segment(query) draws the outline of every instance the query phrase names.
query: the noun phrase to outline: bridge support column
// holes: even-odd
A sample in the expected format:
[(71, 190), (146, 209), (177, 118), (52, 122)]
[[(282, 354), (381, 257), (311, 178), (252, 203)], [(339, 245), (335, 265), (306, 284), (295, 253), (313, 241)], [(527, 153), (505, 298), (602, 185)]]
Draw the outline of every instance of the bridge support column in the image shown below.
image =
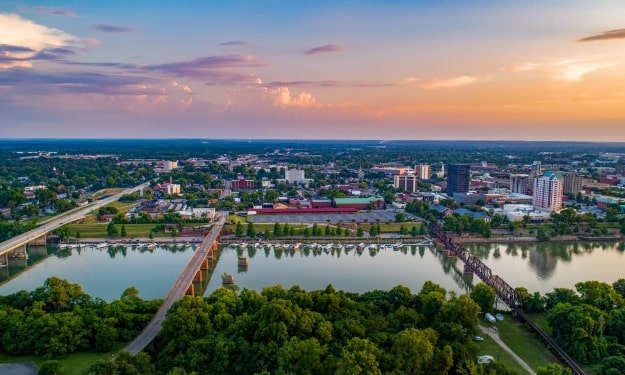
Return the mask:
[(4, 253), (6, 254), (0, 256), (0, 267), (8, 267), (8, 254)]
[(191, 283), (187, 289), (187, 290), (185, 294), (186, 295), (190, 296), (194, 296), (195, 294), (195, 289), (193, 283)]
[(205, 258), (202, 263), (200, 267), (200, 270), (208, 270), (209, 268), (209, 262), (207, 258)]
[(201, 269), (197, 271), (194, 277), (194, 282), (202, 282), (203, 279)]

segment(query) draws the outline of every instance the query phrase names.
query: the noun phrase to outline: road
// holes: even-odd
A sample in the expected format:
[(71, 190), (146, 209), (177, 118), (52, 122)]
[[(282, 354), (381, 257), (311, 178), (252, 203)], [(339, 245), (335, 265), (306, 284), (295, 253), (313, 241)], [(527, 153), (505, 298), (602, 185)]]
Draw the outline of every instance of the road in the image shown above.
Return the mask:
[(513, 359), (531, 375), (536, 375), (536, 372), (520, 357), (501, 340), (497, 331), (493, 329), (489, 329), (483, 326), (479, 326), (480, 330), (491, 338), (505, 351), (510, 354)]
[(183, 297), (188, 289), (207, 254), (212, 244), (220, 233), (227, 218), (227, 212), (218, 212), (217, 221), (209, 233), (204, 239), (176, 281), (174, 285), (150, 322), (144, 329), (124, 350), (130, 354), (134, 355), (141, 351), (152, 342), (160, 330), (168, 311), (174, 303)]
[(149, 183), (145, 183), (128, 189), (104, 199), (96, 201), (89, 205), (79, 209), (73, 210), (55, 217), (49, 220), (44, 224), (32, 230), (0, 243), (0, 256), (13, 250), (58, 228), (65, 224), (81, 219), (91, 212), (118, 200), (121, 196), (135, 192), (149, 186)]

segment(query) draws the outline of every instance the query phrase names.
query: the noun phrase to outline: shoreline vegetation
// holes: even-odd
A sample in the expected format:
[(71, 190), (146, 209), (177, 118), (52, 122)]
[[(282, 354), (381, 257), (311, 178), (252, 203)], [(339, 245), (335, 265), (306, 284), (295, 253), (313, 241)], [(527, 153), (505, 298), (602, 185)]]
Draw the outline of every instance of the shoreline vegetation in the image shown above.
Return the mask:
[[(362, 293), (337, 291), (330, 285), (322, 290), (306, 291), (298, 287), (267, 286), (261, 292), (221, 288), (207, 297), (185, 297), (173, 306), (149, 352), (132, 357), (126, 353), (113, 354), (138, 333), (151, 317), (162, 300), (143, 301), (135, 288), (128, 288), (119, 300), (108, 303), (85, 294), (79, 285), (56, 278), (51, 278), (33, 292), (20, 292), (0, 297), (0, 363), (33, 362), (40, 366), (56, 366), (58, 375), (129, 373), (138, 374), (278, 373), (351, 374), (356, 367), (361, 369), (360, 373), (423, 373), (440, 374), (469, 373), (478, 375), (526, 373), (523, 367), (490, 338), (475, 339), (485, 327), (496, 331), (503, 342), (538, 374), (567, 374), (545, 347), (509, 314), (504, 312), (505, 319), (491, 324), (484, 319), (484, 312), (495, 313), (495, 292), (483, 283), (477, 284), (469, 294), (457, 295), (428, 280), (417, 294), (400, 285), (386, 291), (378, 290)], [(576, 284), (575, 290), (560, 288), (542, 295), (518, 288), (523, 294), (526, 307), (566, 350), (596, 374), (609, 374), (624, 369), (625, 359), (620, 350), (625, 340), (625, 326), (622, 317), (625, 312), (625, 279), (611, 285), (591, 280)], [(484, 355), (494, 356), (494, 363), (478, 364), (477, 358)], [(578, 328), (588, 330), (588, 341), (575, 338)], [(569, 329), (565, 323), (583, 315), (587, 318), (576, 321)], [(558, 372), (544, 372), (547, 367)]]

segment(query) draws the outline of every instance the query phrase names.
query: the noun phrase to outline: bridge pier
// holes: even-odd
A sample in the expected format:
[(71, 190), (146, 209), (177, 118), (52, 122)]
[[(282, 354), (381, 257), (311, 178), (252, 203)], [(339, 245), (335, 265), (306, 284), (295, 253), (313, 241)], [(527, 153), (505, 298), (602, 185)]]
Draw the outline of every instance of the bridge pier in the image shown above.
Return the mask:
[(187, 289), (185, 295), (190, 296), (194, 296), (195, 294), (195, 288), (192, 282)]
[(8, 258), (8, 254), (5, 253), (4, 255), (0, 256), (0, 267), (6, 267), (8, 268), (9, 261)]
[(28, 259), (28, 254), (26, 249), (27, 245), (22, 245), (13, 250), (14, 251), (9, 252), (10, 257), (13, 258)]
[(202, 262), (201, 267), (200, 265), (200, 270), (208, 270), (209, 268), (209, 261), (206, 257)]
[(195, 282), (202, 282), (203, 280), (202, 270), (201, 269), (196, 272), (196, 273), (193, 280)]
[(47, 256), (47, 247), (43, 246), (30, 246), (29, 244), (28, 248), (28, 252), (29, 256)]

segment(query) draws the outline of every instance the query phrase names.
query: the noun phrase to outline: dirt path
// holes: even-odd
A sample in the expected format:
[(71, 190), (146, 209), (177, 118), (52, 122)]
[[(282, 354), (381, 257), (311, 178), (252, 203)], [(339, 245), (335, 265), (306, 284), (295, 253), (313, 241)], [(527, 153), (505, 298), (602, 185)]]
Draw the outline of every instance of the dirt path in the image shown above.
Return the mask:
[(536, 375), (536, 372), (520, 357), (512, 350), (501, 340), (497, 331), (493, 329), (489, 329), (483, 326), (479, 326), (480, 330), (491, 338), (505, 351), (512, 356), (513, 359), (531, 375)]

